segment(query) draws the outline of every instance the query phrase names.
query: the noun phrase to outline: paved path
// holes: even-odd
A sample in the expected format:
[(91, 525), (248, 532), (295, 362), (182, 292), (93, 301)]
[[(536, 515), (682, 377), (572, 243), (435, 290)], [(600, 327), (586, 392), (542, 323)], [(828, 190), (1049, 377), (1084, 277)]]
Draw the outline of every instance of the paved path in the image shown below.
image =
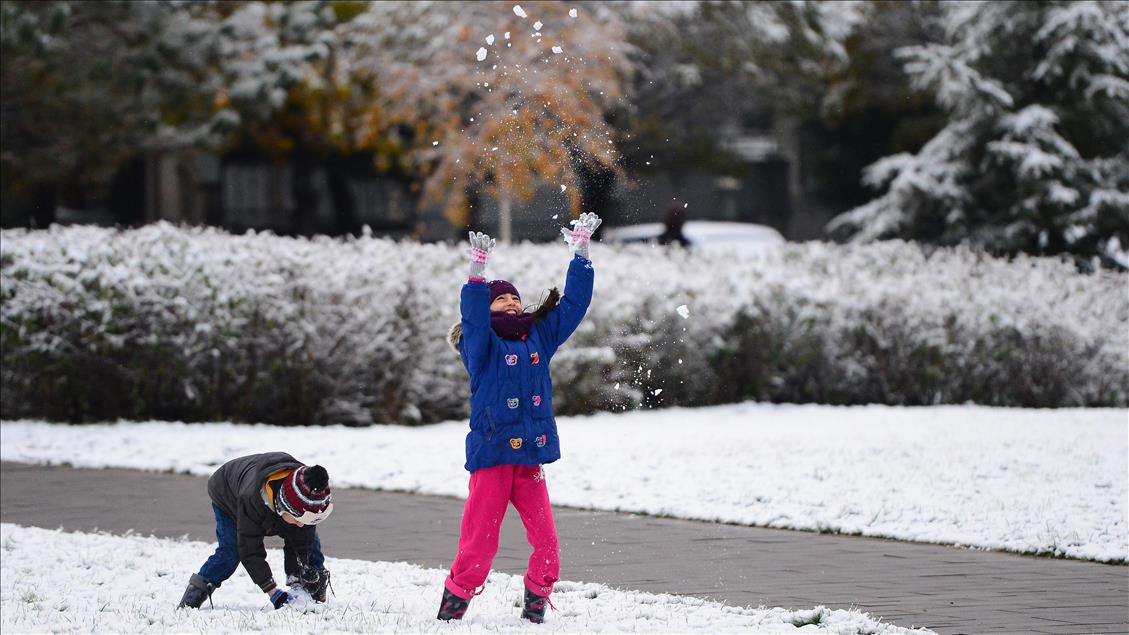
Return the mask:
[[(562, 550), (562, 578), (626, 588), (700, 596), (746, 606), (857, 608), (899, 626), (924, 626), (943, 633), (1021, 632), (1030, 633), (1129, 633), (1129, 567), (1040, 558), (875, 539), (756, 528), (555, 507)], [(202, 477), (120, 470), (82, 470), (0, 463), (0, 521), (25, 525), (81, 531), (102, 530), (214, 541), (214, 525)], [(408, 562), (447, 569), (454, 554), (463, 502), (457, 499), (352, 489), (334, 489), (334, 518), (320, 528), (326, 553), (332, 557)], [(521, 575), (529, 552), (517, 514), (507, 514), (495, 569)]]

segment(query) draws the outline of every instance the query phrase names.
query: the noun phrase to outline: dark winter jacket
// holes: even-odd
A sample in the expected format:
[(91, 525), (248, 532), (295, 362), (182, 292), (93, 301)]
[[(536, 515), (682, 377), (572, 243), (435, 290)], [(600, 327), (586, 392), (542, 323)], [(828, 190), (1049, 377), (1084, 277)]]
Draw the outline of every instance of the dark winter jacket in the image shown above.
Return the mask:
[(452, 330), (451, 337), (470, 376), (471, 404), (470, 431), (466, 438), (466, 469), (471, 472), (484, 468), (508, 464), (533, 465), (550, 463), (560, 458), (560, 447), (552, 407), (552, 389), (549, 367), (553, 355), (579, 325), (591, 302), (594, 274), (591, 262), (577, 255), (569, 264), (564, 294), (559, 304), (533, 325), (525, 340), (502, 339), (491, 329), (490, 292), (487, 283), (473, 280), (466, 282), (461, 293), (461, 323)]
[(268, 477), (280, 472), (284, 474), (303, 465), (286, 452), (273, 452), (236, 458), (224, 464), (208, 480), (208, 492), (213, 503), (236, 521), (238, 557), (253, 582), (266, 592), (276, 585), (266, 559), (266, 551), (263, 540), (265, 536), (280, 535), (289, 547), (295, 551), (300, 562), (307, 563), (314, 544), (316, 530), (314, 526), (296, 527), (285, 522), (273, 507), (273, 493), (266, 491)]

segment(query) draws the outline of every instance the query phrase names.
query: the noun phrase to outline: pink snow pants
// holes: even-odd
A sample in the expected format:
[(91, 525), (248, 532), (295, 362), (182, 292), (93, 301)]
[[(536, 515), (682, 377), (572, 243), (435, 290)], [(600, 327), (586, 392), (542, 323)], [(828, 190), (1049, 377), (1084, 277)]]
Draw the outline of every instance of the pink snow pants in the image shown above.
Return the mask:
[(475, 471), (470, 475), (469, 492), (462, 518), (458, 552), (444, 585), (450, 592), (464, 599), (471, 599), (486, 581), (499, 545), (499, 531), (509, 503), (513, 503), (526, 529), (527, 540), (533, 548), (524, 580), (527, 588), (538, 596), (549, 597), (559, 576), (559, 549), (557, 536), (546, 484), (539, 465), (501, 465)]

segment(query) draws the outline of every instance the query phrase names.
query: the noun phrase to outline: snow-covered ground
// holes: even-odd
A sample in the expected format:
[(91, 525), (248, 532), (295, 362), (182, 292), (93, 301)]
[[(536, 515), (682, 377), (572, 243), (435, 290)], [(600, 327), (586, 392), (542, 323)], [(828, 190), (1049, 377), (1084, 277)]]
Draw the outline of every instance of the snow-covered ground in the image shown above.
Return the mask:
[[(530, 632), (529, 624), (519, 619), (523, 583), (520, 577), (493, 572), (482, 595), (474, 599), (464, 621), (448, 625), (434, 620), (445, 571), (406, 564), (327, 558), (327, 566), (333, 574), (334, 594), (321, 606), (301, 595), (295, 608), (275, 611), (241, 569), (213, 597), (214, 605), (195, 612), (175, 609), (189, 577), (212, 551), (212, 544), (145, 537), (71, 533), (6, 524), (0, 525), (0, 631), (8, 632), (443, 632)], [(617, 590), (597, 584), (559, 582), (553, 597), (556, 608), (537, 632), (765, 632), (902, 633), (918, 632), (885, 624), (855, 610), (831, 610), (821, 606), (803, 610), (734, 607), (693, 598)], [(276, 570), (282, 570), (281, 549), (269, 550), (268, 559)]]
[[(746, 404), (705, 408), (656, 410), (558, 419), (563, 459), (546, 468), (554, 504), (783, 528), (830, 531), (1107, 561), (1129, 560), (1129, 457), (1129, 418), (1125, 409), (1030, 410), (977, 407), (841, 407)], [(464, 497), (468, 479), (463, 467), (465, 423), (453, 422), (418, 428), (383, 426), (364, 428), (273, 428), (232, 424), (124, 423), (76, 426), (17, 421), (0, 424), (0, 460), (173, 471), (207, 475), (226, 460), (255, 451), (286, 450), (304, 462), (325, 464), (334, 484)]]

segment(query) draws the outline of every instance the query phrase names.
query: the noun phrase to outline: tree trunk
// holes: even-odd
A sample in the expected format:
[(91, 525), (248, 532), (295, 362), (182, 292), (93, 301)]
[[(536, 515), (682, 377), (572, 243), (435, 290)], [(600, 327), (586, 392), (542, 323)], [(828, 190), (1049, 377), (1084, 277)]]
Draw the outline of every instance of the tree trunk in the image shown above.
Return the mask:
[(56, 217), (56, 209), (58, 201), (58, 192), (54, 187), (48, 186), (35, 187), (30, 218), (30, 225), (32, 229), (44, 229), (54, 222)]
[(503, 243), (508, 243), (512, 242), (512, 202), (508, 195), (502, 194), (499, 203), (499, 240)]
[(349, 185), (348, 161), (338, 155), (333, 155), (326, 162), (327, 185), (334, 209), (334, 235), (343, 235), (348, 234), (357, 235), (361, 234), (361, 221), (357, 214), (356, 203)]
[(311, 154), (303, 148), (296, 148), (291, 157), (291, 192), (293, 207), (290, 220), (290, 233), (297, 236), (304, 236), (312, 234), (310, 219), (316, 217), (317, 196), (312, 184), (312, 175), (314, 164)]

